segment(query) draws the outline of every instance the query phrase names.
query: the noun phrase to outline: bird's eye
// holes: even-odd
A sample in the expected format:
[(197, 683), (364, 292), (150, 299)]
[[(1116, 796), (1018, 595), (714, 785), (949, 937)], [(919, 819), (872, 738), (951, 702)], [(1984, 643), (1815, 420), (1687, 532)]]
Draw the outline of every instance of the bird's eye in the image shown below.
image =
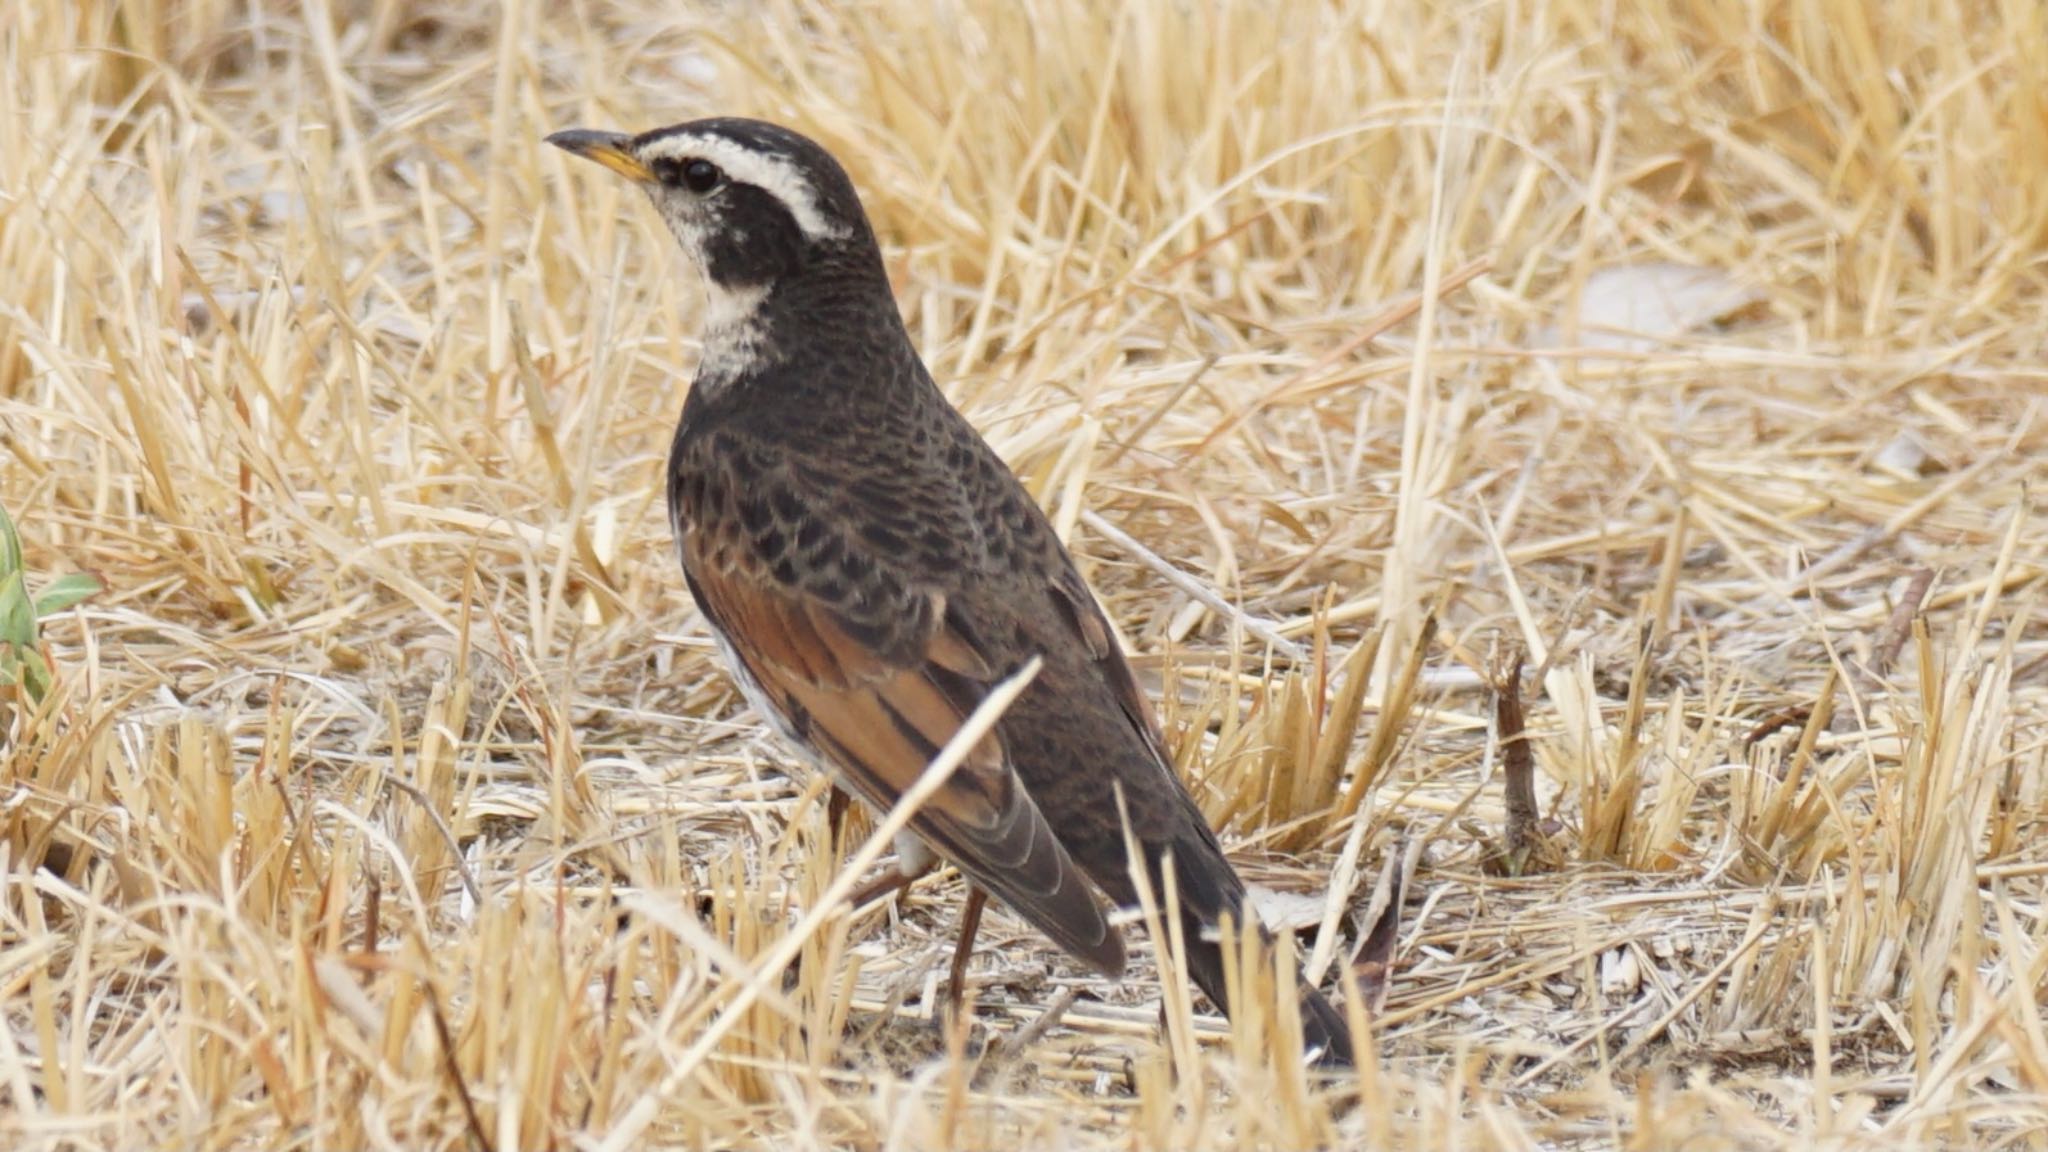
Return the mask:
[(694, 193), (705, 194), (717, 187), (723, 181), (723, 172), (714, 164), (704, 159), (693, 159), (686, 162), (681, 168), (681, 179), (684, 186)]

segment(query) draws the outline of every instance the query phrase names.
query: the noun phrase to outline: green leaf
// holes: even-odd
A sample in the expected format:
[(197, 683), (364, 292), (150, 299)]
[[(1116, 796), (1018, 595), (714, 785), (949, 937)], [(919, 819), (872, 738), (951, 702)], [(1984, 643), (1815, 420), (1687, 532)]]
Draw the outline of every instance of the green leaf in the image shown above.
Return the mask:
[(19, 572), (22, 565), (22, 556), (19, 538), (12, 520), (4, 506), (0, 506), (0, 578)]
[(23, 653), (22, 666), (23, 673), (22, 682), (32, 699), (39, 704), (47, 694), (52, 682), (50, 670), (40, 653), (34, 649), (28, 649)]
[(103, 587), (96, 578), (87, 573), (71, 573), (54, 580), (43, 588), (34, 601), (35, 613), (38, 618), (47, 618), (75, 605), (101, 591)]
[(37, 634), (37, 623), (34, 607), (27, 595), (22, 574), (17, 571), (0, 575), (0, 640), (22, 647), (33, 647)]

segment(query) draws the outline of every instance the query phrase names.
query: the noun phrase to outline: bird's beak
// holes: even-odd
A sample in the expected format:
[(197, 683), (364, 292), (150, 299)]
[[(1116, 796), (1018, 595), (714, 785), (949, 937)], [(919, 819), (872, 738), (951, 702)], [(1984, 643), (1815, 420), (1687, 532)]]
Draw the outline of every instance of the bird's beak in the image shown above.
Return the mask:
[(630, 152), (631, 137), (621, 133), (580, 129), (570, 129), (546, 136), (546, 142), (578, 156), (591, 160), (636, 182), (647, 183), (654, 179), (652, 171)]

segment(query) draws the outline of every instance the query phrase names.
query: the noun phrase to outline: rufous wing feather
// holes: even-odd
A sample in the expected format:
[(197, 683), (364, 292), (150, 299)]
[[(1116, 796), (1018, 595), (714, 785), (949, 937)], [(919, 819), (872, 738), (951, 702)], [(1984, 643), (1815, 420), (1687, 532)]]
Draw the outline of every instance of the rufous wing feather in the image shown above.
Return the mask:
[[(923, 630), (919, 643), (873, 643), (874, 625), (850, 626), (829, 603), (777, 578), (767, 563), (751, 563), (744, 534), (723, 532), (700, 517), (681, 540), (684, 563), (701, 606), (789, 727), (838, 769), (849, 788), (884, 811), (916, 783), (941, 748), (951, 739), (995, 676), (969, 642), (947, 626), (944, 598), (934, 591), (903, 623)], [(938, 852), (1069, 951), (1106, 974), (1120, 974), (1126, 958), (1122, 939), (1104, 915), (1101, 904), (1005, 758), (1000, 738), (994, 732), (982, 739), (946, 783), (912, 818), (911, 826)]]

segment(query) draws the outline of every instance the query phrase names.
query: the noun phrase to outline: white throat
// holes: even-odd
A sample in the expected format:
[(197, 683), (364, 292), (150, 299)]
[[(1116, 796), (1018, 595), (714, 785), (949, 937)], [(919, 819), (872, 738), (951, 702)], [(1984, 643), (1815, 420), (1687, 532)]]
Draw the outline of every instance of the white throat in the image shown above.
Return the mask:
[(769, 292), (765, 285), (728, 289), (711, 282), (708, 277), (704, 280), (706, 295), (701, 343), (702, 351), (697, 378), (700, 385), (723, 385), (760, 367), (766, 361), (761, 347), (767, 333), (758, 313)]

